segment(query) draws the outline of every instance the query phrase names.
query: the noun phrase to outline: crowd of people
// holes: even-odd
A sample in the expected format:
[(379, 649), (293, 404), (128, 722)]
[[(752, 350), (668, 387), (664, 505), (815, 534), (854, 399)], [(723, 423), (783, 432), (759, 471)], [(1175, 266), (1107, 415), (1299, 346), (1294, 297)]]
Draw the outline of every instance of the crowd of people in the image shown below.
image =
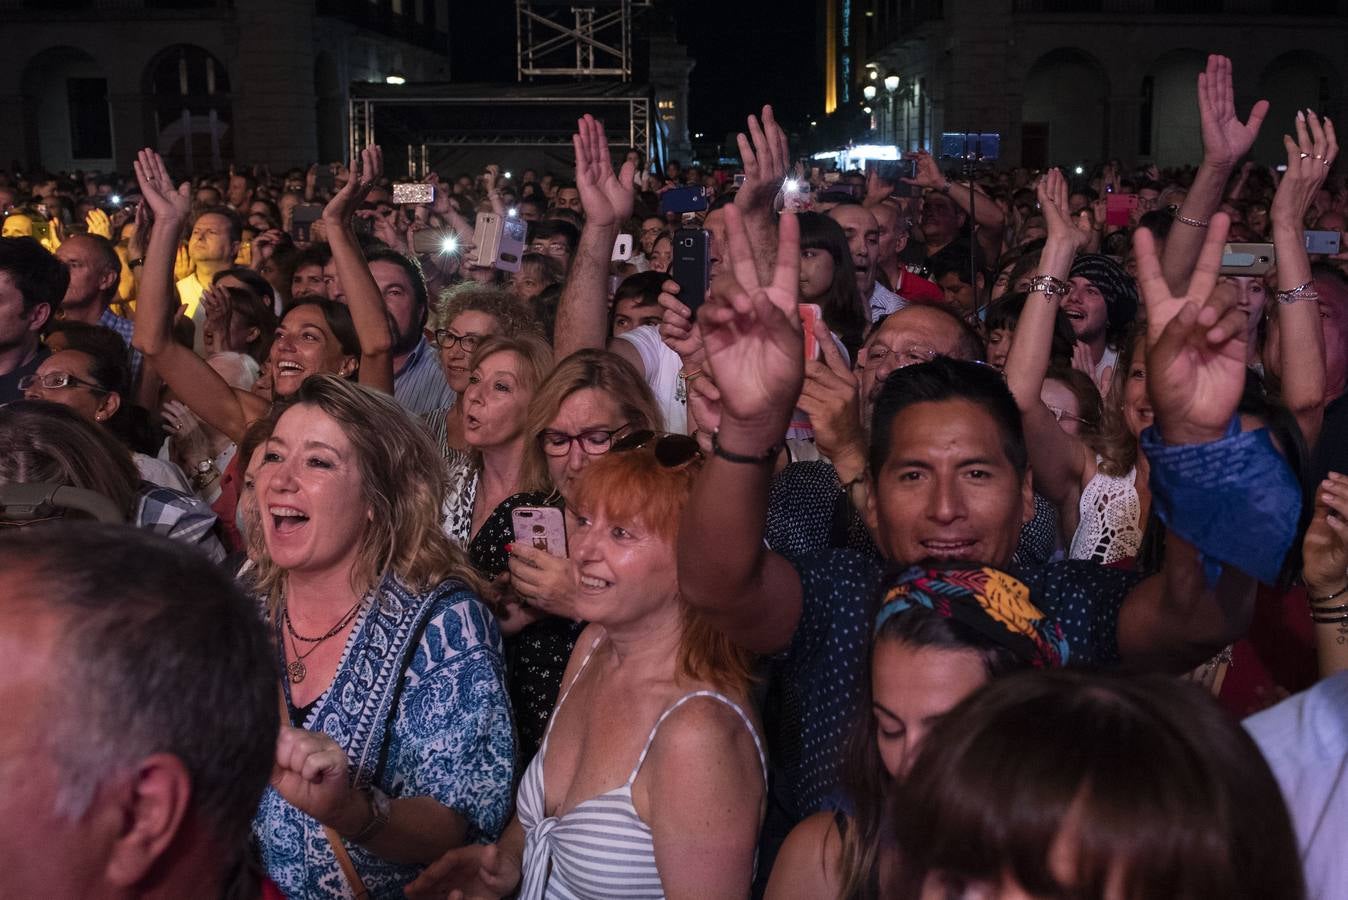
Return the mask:
[[(1212, 55), (1196, 83), (1204, 157), (1188, 168), (957, 169), (917, 151), (909, 169), (827, 172), (797, 161), (769, 106), (747, 119), (738, 168), (650, 167), (636, 149), (617, 162), (600, 121), (577, 122), (574, 171), (430, 176), (409, 203), (386, 175), (378, 146), (343, 164), (274, 174), (262, 167), (178, 179), (151, 149), (125, 175), (0, 173), (0, 551), (0, 895), (491, 898), (1341, 898), (1348, 738), (1348, 246), (1308, 248), (1308, 232), (1348, 235), (1334, 124), (1311, 109), (1271, 124), (1264, 101), (1239, 117), (1227, 58)], [(480, 213), (526, 225), (520, 258), (485, 251)], [(1261, 127), (1286, 129), (1284, 166), (1246, 160)]]

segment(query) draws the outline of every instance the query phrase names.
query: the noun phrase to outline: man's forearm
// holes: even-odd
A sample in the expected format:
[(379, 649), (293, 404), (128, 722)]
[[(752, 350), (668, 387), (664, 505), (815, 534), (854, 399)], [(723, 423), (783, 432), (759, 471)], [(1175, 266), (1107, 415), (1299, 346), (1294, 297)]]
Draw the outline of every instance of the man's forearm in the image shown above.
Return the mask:
[(607, 344), (608, 335), (607, 296), (607, 280), (613, 245), (618, 230), (616, 226), (587, 226), (583, 230), (577, 252), (559, 300), (554, 337), (555, 356), (561, 359), (581, 349), (603, 349)]

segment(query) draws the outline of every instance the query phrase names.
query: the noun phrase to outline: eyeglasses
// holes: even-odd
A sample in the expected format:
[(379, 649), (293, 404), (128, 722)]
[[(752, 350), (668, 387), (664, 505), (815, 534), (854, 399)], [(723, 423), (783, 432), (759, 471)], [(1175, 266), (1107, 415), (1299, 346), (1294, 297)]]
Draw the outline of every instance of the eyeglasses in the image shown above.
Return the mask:
[(1052, 413), (1056, 421), (1060, 422), (1065, 419), (1088, 425), (1088, 420), (1057, 407), (1053, 406), (1047, 406), (1048, 410)]
[(938, 351), (928, 346), (914, 343), (898, 348), (891, 348), (879, 343), (874, 343), (866, 351), (864, 366), (880, 363), (892, 354), (895, 360), (895, 367), (899, 368), (931, 361), (940, 355)]
[(678, 468), (701, 456), (701, 451), (695, 439), (687, 435), (670, 433), (659, 433), (648, 430), (640, 430), (622, 438), (611, 447), (614, 453), (638, 450), (651, 444), (656, 459), (662, 467), (670, 469)]
[(25, 391), (37, 386), (48, 390), (62, 389), (77, 386), (85, 387), (96, 393), (107, 394), (107, 390), (96, 383), (80, 378), (65, 372), (48, 372), (44, 375), (31, 375), (25, 376), (18, 381), (18, 390)]
[(547, 456), (562, 457), (568, 455), (574, 442), (586, 455), (601, 455), (608, 452), (613, 445), (614, 436), (627, 430), (628, 426), (624, 425), (620, 428), (611, 430), (601, 429), (591, 429), (574, 435), (558, 431), (548, 430), (542, 431), (538, 437), (539, 446)]
[(476, 334), (467, 334), (459, 335), (447, 330), (440, 329), (435, 331), (435, 339), (438, 346), (445, 350), (453, 349), (456, 344), (461, 344), (464, 351), (471, 354), (483, 340), (483, 336)]

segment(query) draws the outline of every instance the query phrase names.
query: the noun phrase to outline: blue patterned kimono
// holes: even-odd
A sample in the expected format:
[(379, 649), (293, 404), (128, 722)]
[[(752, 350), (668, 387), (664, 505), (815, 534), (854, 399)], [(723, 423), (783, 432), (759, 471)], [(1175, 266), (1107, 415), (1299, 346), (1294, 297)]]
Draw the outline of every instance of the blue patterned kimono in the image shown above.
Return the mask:
[[(375, 784), (392, 798), (431, 796), (468, 820), (468, 842), (496, 840), (509, 818), (515, 749), (499, 629), (490, 611), (461, 582), (449, 581), (419, 596), (390, 576), (380, 587), (379, 600), (360, 614), (331, 687), (318, 700), (303, 727), (326, 733), (347, 750), (355, 785)], [(269, 786), (263, 797), (253, 826), (267, 874), (290, 898), (344, 898), (352, 895), (318, 822), (293, 807)], [(347, 843), (352, 859), (372, 897), (402, 897), (402, 887), (415, 878), (421, 867), (388, 863), (355, 844)]]

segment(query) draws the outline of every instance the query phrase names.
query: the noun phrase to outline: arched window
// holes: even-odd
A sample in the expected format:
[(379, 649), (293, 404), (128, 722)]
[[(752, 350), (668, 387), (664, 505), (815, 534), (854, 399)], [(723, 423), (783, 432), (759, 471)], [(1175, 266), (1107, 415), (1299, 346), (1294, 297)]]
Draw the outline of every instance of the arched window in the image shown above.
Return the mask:
[(189, 173), (222, 168), (223, 162), (233, 159), (232, 116), (229, 76), (223, 65), (205, 49), (191, 45), (174, 45), (157, 54), (146, 69), (147, 91), (152, 97), (158, 149), (168, 162)]

